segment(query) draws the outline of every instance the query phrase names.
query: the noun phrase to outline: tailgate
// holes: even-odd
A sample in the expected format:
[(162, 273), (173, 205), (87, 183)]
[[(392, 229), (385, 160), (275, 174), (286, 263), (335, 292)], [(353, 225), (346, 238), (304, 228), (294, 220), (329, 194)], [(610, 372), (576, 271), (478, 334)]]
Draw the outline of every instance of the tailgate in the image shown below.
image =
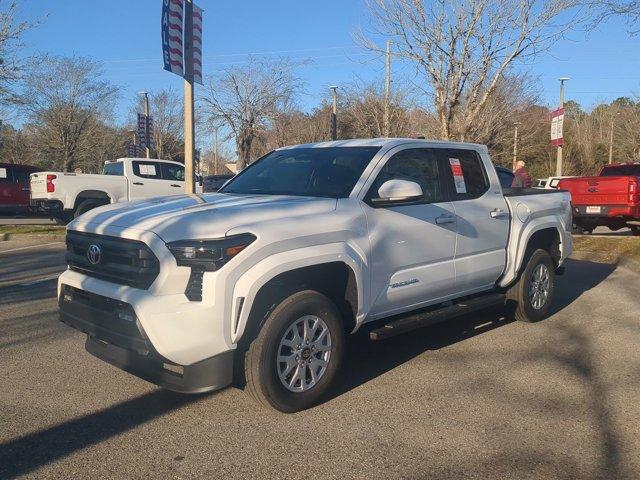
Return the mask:
[(32, 198), (39, 196), (42, 194), (46, 194), (46, 182), (47, 172), (41, 172), (39, 173), (35, 173), (30, 175), (30, 189)]
[(584, 177), (582, 178), (568, 179), (561, 182), (562, 188), (569, 190), (571, 193), (573, 205), (626, 205), (628, 201), (629, 185), (629, 181), (628, 177)]

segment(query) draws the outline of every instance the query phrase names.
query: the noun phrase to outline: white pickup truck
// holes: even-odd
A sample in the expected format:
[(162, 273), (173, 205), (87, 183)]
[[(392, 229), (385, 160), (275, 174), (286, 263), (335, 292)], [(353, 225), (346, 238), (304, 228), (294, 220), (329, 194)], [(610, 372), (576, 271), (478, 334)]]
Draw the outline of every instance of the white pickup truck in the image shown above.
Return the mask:
[(106, 162), (102, 174), (89, 174), (45, 171), (32, 174), (30, 179), (31, 199), (31, 206), (39, 210), (50, 214), (61, 221), (65, 222), (101, 205), (128, 201), (136, 199), (179, 194), (184, 192), (184, 165), (173, 161), (142, 158), (121, 158), (116, 160)]
[(234, 383), (245, 387), (258, 402), (285, 412), (299, 411), (317, 403), (334, 381), (339, 368), (359, 368), (343, 363), (346, 336), (365, 326), (374, 341), (490, 306), (503, 305), (517, 320), (536, 321), (547, 317), (553, 299), (555, 274), (561, 273), (563, 260), (572, 253), (570, 197), (563, 191), (503, 189), (485, 146), (409, 139), (372, 139), (309, 144), (279, 149), (254, 162), (216, 193), (163, 198), (97, 208), (70, 223), (67, 232), (67, 270), (59, 277), (58, 296), (62, 321), (87, 334), (86, 349), (93, 355), (167, 389), (188, 393), (216, 390)]

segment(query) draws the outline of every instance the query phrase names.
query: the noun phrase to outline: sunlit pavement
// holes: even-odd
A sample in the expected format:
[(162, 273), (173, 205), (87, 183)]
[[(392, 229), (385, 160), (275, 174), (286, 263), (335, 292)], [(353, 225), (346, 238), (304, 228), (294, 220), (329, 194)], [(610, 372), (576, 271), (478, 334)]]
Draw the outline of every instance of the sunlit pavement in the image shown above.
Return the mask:
[(360, 336), (351, 341), (345, 374), (331, 399), (314, 409), (290, 416), (260, 409), (241, 391), (234, 388), (202, 396), (183, 396), (163, 391), (95, 359), (84, 351), (84, 336), (57, 322), (54, 275), (64, 269), (64, 245), (0, 244), (0, 478), (106, 478), (393, 478), (640, 479), (640, 321), (639, 276), (625, 268), (582, 260), (568, 261), (566, 275), (559, 280), (555, 315), (539, 324), (508, 323), (495, 310), (374, 344)]

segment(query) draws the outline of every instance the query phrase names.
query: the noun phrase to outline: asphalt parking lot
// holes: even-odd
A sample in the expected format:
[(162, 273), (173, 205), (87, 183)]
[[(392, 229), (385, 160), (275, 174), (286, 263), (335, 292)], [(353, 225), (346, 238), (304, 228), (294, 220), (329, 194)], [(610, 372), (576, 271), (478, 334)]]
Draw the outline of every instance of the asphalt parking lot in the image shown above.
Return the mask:
[(378, 343), (357, 336), (350, 344), (346, 372), (332, 398), (316, 408), (291, 416), (257, 408), (245, 393), (233, 388), (202, 396), (183, 396), (163, 391), (89, 356), (84, 350), (84, 336), (57, 321), (54, 276), (64, 269), (63, 243), (41, 240), (0, 242), (0, 478), (254, 478), (567, 479), (640, 479), (640, 322), (639, 275), (624, 267), (588, 260), (569, 260), (566, 275), (559, 279), (554, 316), (533, 325), (506, 322), (497, 311), (490, 311)]

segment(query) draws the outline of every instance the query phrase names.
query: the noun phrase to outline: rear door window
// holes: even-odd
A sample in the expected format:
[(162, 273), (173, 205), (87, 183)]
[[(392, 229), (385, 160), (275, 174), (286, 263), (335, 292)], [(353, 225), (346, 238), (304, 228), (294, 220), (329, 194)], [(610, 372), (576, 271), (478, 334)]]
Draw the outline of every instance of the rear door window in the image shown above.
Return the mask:
[(474, 150), (454, 149), (441, 149), (443, 167), (445, 171), (448, 187), (452, 201), (457, 201), (478, 198), (489, 190), (489, 180), (479, 155)]
[(103, 170), (104, 175), (120, 176), (124, 176), (124, 162), (113, 162), (111, 163), (106, 163)]
[(142, 161), (133, 161), (133, 171), (135, 175), (142, 178), (151, 179), (156, 179), (161, 180), (162, 178), (160, 163), (156, 162)]
[(168, 163), (161, 163), (162, 172), (162, 176), (164, 180), (177, 181), (181, 181), (181, 182), (185, 180), (184, 170), (184, 166)]
[(26, 168), (22, 167), (14, 167), (14, 182), (19, 183), (28, 183), (29, 181), (30, 170)]

